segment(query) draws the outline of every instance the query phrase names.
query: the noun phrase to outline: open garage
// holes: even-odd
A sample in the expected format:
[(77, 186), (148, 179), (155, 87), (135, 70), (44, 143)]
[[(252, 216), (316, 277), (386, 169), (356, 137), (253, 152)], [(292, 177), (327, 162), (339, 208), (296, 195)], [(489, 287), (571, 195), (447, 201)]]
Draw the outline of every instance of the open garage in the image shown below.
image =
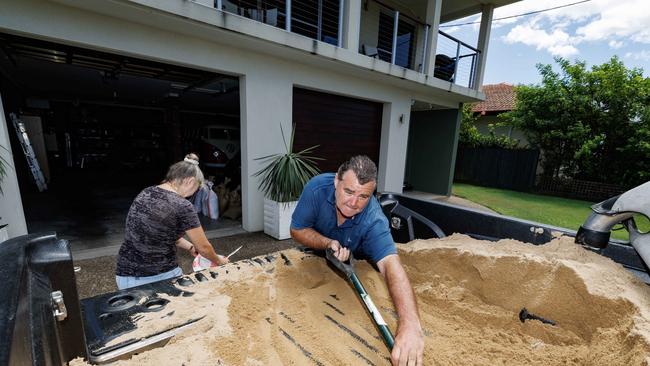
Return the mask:
[[(241, 203), (239, 186), (241, 179), (239, 79), (235, 76), (226, 75), (174, 65), (12, 35), (0, 33), (0, 89), (25, 216), (29, 232), (53, 231), (77, 245), (89, 247), (119, 244), (122, 238), (125, 217), (132, 200), (142, 188), (159, 183), (163, 179), (168, 166), (191, 151), (199, 154), (203, 171), (218, 187), (221, 183), (222, 212), (217, 220), (200, 215), (202, 223), (208, 232), (241, 227)], [(12, 115), (24, 125), (46, 186), (38, 187), (15, 128)], [(232, 200), (230, 211), (223, 205)]]

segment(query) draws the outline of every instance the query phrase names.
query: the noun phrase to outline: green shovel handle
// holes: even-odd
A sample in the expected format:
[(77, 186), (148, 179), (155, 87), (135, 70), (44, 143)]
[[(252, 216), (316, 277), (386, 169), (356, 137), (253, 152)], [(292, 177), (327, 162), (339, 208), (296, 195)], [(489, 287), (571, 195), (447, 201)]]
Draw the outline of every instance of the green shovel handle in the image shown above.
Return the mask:
[(375, 324), (378, 328), (385, 343), (391, 352), (394, 345), (394, 338), (391, 332), (376, 306), (375, 306), (370, 297), (361, 283), (357, 276), (354, 273), (349, 277), (350, 281), (361, 298), (366, 308), (371, 315)]

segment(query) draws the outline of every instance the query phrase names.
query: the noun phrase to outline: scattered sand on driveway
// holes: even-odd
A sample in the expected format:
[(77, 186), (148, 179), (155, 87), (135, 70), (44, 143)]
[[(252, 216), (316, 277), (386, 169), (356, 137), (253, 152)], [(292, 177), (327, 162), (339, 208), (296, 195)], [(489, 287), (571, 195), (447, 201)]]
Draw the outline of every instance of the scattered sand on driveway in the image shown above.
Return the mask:
[[(545, 245), (537, 246), (509, 240), (492, 243), (475, 240), (463, 235), (454, 235), (444, 239), (418, 240), (400, 246), (399, 254), (416, 293), (425, 335), (425, 365), (486, 365), (505, 364), (550, 365), (645, 365), (650, 351), (650, 290), (617, 263), (574, 245), (571, 238), (559, 238)], [(174, 299), (167, 306), (176, 311), (180, 320), (206, 315), (195, 327), (171, 340), (165, 347), (145, 352), (117, 364), (122, 365), (182, 364), (187, 365), (388, 365), (389, 353), (354, 290), (320, 257), (292, 249), (283, 251), (287, 261), (278, 255), (272, 263), (238, 262), (218, 269), (218, 279), (192, 285), (194, 296)], [(395, 334), (397, 317), (381, 275), (365, 262), (356, 262), (356, 272)], [(519, 322), (518, 314), (523, 307), (536, 314), (557, 322), (557, 327), (536, 321)], [(174, 326), (160, 319), (138, 320), (164, 327)]]

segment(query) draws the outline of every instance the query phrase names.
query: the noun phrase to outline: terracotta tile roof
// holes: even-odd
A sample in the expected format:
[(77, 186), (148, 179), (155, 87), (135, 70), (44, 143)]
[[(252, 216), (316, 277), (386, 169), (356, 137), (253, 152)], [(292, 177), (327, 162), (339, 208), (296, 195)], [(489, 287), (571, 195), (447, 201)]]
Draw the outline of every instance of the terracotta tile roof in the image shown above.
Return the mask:
[(512, 110), (515, 105), (515, 97), (514, 86), (506, 83), (498, 83), (500, 84), (483, 85), (482, 90), (486, 96), (486, 100), (473, 105), (472, 112), (484, 114), (492, 112), (503, 112)]

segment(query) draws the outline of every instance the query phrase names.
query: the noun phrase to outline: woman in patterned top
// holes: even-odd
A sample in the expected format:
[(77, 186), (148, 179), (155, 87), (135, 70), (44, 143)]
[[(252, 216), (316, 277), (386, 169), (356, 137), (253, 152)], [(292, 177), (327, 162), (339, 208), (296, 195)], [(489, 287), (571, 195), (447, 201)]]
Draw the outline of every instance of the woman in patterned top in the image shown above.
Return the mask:
[[(164, 181), (159, 185), (146, 188), (136, 197), (129, 210), (126, 221), (125, 238), (118, 255), (116, 273), (116, 281), (119, 289), (124, 289), (183, 275), (176, 258), (177, 247), (187, 250), (193, 255), (199, 254), (217, 264), (222, 265), (230, 262), (227, 258), (216, 253), (207, 238), (192, 204), (186, 198), (194, 194), (204, 181), (204, 177), (198, 165), (198, 155), (189, 153), (183, 161), (177, 162), (170, 167)], [(190, 241), (183, 238), (186, 234)]]

